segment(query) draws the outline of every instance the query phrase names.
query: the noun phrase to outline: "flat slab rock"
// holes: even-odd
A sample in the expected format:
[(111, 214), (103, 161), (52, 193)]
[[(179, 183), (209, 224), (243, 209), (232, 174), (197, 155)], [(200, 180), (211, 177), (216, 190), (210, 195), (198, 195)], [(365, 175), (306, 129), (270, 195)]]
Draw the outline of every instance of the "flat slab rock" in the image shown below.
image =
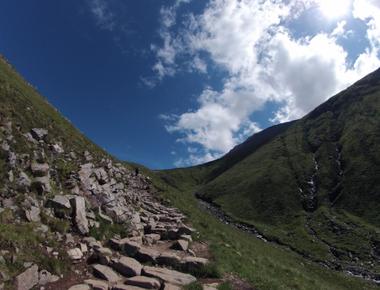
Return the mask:
[(69, 288), (68, 290), (91, 290), (91, 287), (89, 285), (85, 284), (77, 284), (79, 285), (75, 285)]
[(123, 256), (121, 258), (117, 260), (112, 264), (112, 268), (114, 269), (126, 277), (139, 276), (141, 275), (142, 268), (143, 268), (141, 264), (136, 260), (132, 258)]
[(164, 268), (145, 266), (143, 269), (143, 274), (147, 276), (156, 278), (170, 284), (181, 286), (187, 285), (192, 283), (196, 281), (197, 280), (194, 276), (173, 270), (171, 270)]
[(147, 288), (143, 288), (135, 286), (126, 285), (122, 284), (119, 284), (114, 286), (110, 289), (115, 290), (143, 290)]
[(110, 267), (98, 264), (94, 264), (96, 265), (93, 265), (93, 270), (94, 276), (112, 283), (115, 283), (121, 280), (121, 277), (114, 271)]
[(15, 289), (18, 290), (28, 290), (32, 288), (39, 283), (39, 276), (38, 267), (37, 265), (33, 265), (21, 274), (16, 277), (15, 282)]
[(89, 279), (84, 281), (85, 283), (92, 287), (92, 290), (108, 290), (109, 288), (108, 283), (104, 282), (104, 281), (92, 279)]
[(181, 290), (181, 287), (171, 284), (167, 283), (165, 283), (163, 290)]
[(134, 286), (141, 287), (145, 289), (160, 289), (161, 285), (160, 281), (154, 278), (147, 277), (143, 276), (137, 276), (130, 278), (126, 279), (125, 284), (128, 285)]

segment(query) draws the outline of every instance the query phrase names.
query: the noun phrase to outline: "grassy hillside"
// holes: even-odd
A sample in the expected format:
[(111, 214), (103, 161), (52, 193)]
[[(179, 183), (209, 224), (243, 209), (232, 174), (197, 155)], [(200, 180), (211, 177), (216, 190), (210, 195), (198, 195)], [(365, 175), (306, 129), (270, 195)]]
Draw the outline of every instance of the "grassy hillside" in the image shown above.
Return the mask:
[[(353, 253), (368, 256), (373, 243), (367, 236), (375, 237), (373, 241), (377, 241), (376, 215), (363, 216), (351, 210), (342, 209), (346, 204), (343, 194), (334, 201), (334, 207), (329, 206), (329, 195), (325, 194), (326, 200), (312, 212), (305, 211), (299, 192), (293, 192), (293, 187), (302, 186), (301, 177), (307, 178), (314, 167), (313, 155), (317, 150), (310, 152), (298, 148), (309, 148), (301, 133), (303, 129), (296, 122), (282, 125), (263, 131), (232, 151), (223, 159), (197, 167), (160, 172), (153, 172), (141, 166), (141, 171), (151, 176), (154, 184), (165, 201), (181, 209), (199, 232), (198, 240), (207, 242), (218, 270), (223, 274), (234, 273), (261, 289), (377, 289), (375, 285), (358, 278), (350, 277), (342, 273), (326, 269), (284, 248), (262, 241), (222, 223), (199, 207), (193, 193), (198, 192), (222, 205), (225, 210), (238, 219), (253, 223), (268, 235), (279, 238), (287, 243), (292, 243), (302, 251), (321, 259), (334, 259), (326, 244), (339, 242), (341, 246)], [(24, 133), (33, 128), (45, 128), (49, 130), (46, 142), (41, 144), (61, 143), (65, 149), (65, 158), (73, 151), (85, 162), (84, 150), (89, 151), (96, 161), (110, 156), (80, 133), (31, 86), (26, 83), (4, 59), (0, 58), (0, 119), (3, 124), (12, 119), (12, 140), (7, 140), (4, 132), (0, 132), (0, 139), (9, 141), (17, 152), (33, 155), (33, 146), (26, 146)], [(68, 263), (65, 259), (51, 260), (40, 246), (60, 247), (50, 231), (43, 236), (37, 231), (39, 224), (15, 221), (14, 213), (5, 209), (0, 216), (0, 247), (14, 251), (13, 246), (20, 250), (16, 263), (0, 264), (0, 269), (12, 277), (23, 270), (25, 262), (33, 262), (54, 273), (61, 274), (68, 270)], [(58, 170), (52, 181), (53, 193), (57, 186), (64, 181), (67, 174), (78, 169), (66, 159), (47, 156), (50, 166)], [(2, 189), (1, 198), (13, 197), (17, 205), (26, 197), (10, 185)], [(71, 225), (41, 216), (44, 221), (54, 230), (64, 234)], [(1, 156), (0, 161), (4, 163), (0, 170), (2, 181), (8, 180), (8, 170), (5, 163), (7, 156)], [(309, 232), (310, 228), (316, 228), (324, 242), (316, 242)], [(272, 196), (266, 193), (280, 187), (284, 195), (277, 193)], [(254, 188), (263, 188), (258, 196), (250, 196)], [(333, 231), (340, 231), (340, 236), (332, 235), (330, 224), (333, 220)], [(344, 150), (354, 150), (348, 146), (339, 150), (344, 157)], [(351, 228), (354, 223), (356, 231), (344, 230), (347, 225)], [(262, 205), (256, 206), (260, 197)], [(371, 139), (367, 138), (366, 142), (376, 142)], [(260, 179), (266, 177), (268, 184)], [(375, 157), (369, 155), (368, 162)], [(290, 166), (295, 171), (291, 175)], [(284, 217), (288, 217), (288, 222), (284, 222)], [(310, 122), (316, 117), (310, 116)], [(32, 191), (31, 196), (37, 194)]]
[(219, 160), (203, 165), (187, 169), (170, 170), (161, 173), (169, 184), (178, 186), (193, 184), (192, 193), (197, 193), (204, 199), (218, 204), (229, 215), (239, 221), (254, 225), (267, 237), (293, 247), (298, 251), (317, 260), (322, 260), (334, 267), (356, 272), (370, 272), (376, 276), (380, 274), (379, 246), (380, 240), (380, 145), (380, 69), (326, 102), (299, 121), (273, 127), (253, 136)]
[[(248, 234), (222, 223), (213, 216), (199, 206), (198, 201), (192, 193), (198, 188), (196, 178), (202, 175), (202, 171), (207, 169), (201, 167), (191, 168), (191, 173), (187, 175), (185, 169), (160, 172), (153, 172), (146, 171), (152, 178), (162, 197), (169, 203), (179, 208), (187, 215), (189, 220), (199, 232), (199, 240), (206, 241), (209, 245), (216, 264), (222, 273), (232, 273), (245, 279), (260, 290), (291, 289), (331, 290), (348, 289), (379, 289), (376, 285), (359, 278), (350, 277), (338, 271), (332, 271), (317, 264), (309, 261), (290, 251), (270, 243), (266, 243)], [(169, 179), (171, 184), (167, 184)]]

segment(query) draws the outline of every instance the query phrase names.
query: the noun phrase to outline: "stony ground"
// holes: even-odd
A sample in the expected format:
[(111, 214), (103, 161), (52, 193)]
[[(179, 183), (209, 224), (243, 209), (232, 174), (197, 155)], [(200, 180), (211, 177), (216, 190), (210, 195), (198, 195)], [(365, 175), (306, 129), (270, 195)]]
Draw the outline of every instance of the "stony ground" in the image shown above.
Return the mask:
[[(0, 215), (13, 217), (5, 223), (16, 227), (30, 224), (42, 238), (39, 249), (47, 259), (63, 261), (67, 260), (70, 270), (63, 274), (51, 273), (31, 261), (27, 261), (21, 253), (28, 250), (19, 248), (10, 241), (0, 241), (0, 289), (15, 289), (19, 290), (38, 289), (53, 290), (108, 289), (116, 290), (123, 289), (179, 289), (197, 281), (196, 275), (202, 272), (209, 264), (209, 255), (206, 243), (192, 242), (197, 232), (186, 223), (186, 217), (176, 209), (166, 206), (159, 202), (149, 178), (141, 174), (137, 169), (129, 168), (105, 156), (94, 156), (88, 151), (81, 152), (67, 151), (63, 142), (56, 142), (49, 137), (49, 131), (43, 128), (34, 128), (28, 133), (8, 120), (1, 119), (1, 152), (5, 167), (5, 180), (0, 197)], [(7, 271), (7, 266), (16, 263), (23, 263), (23, 269), (14, 278)], [(202, 280), (203, 289), (213, 290), (221, 282), (216, 280), (212, 281)], [(49, 238), (55, 241), (55, 248), (48, 243)]]

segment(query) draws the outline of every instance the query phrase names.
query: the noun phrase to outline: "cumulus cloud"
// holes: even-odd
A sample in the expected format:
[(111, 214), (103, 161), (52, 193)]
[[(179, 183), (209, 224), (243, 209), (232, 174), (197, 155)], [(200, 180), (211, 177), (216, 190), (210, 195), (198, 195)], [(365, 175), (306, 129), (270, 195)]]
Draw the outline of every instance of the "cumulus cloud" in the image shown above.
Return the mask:
[(160, 9), (161, 27), (159, 33), (162, 40), (162, 46), (152, 45), (151, 50), (155, 52), (157, 60), (152, 69), (156, 73), (157, 77), (156, 79), (150, 79), (152, 85), (150, 87), (154, 86), (156, 82), (162, 80), (166, 76), (173, 76), (176, 72), (176, 66), (175, 59), (176, 61), (177, 52), (181, 52), (184, 48), (180, 40), (175, 36), (171, 32), (172, 27), (176, 24), (177, 18), (177, 11), (181, 5), (189, 3), (192, 0), (176, 0), (174, 5), (170, 6), (165, 6)]
[[(339, 42), (340, 38), (349, 36), (346, 26), (346, 21), (337, 22), (335, 29), (297, 38), (293, 34), (289, 23), (311, 7), (318, 6), (320, 0), (294, 0), (290, 1), (270, 0), (211, 0), (200, 15), (188, 15), (188, 21), (176, 32), (166, 29), (162, 34), (164, 41), (162, 46), (156, 47), (157, 55), (156, 71), (161, 79), (173, 75), (182, 67), (178, 55), (185, 55), (193, 61), (192, 69), (206, 74), (210, 62), (228, 74), (220, 91), (208, 86), (198, 97), (198, 107), (182, 114), (171, 120), (167, 128), (169, 132), (179, 134), (178, 140), (191, 146), (195, 144), (202, 146), (202, 150), (190, 153), (187, 159), (180, 160), (179, 164), (187, 165), (210, 160), (221, 155), (253, 133), (260, 130), (260, 125), (254, 122), (252, 116), (268, 102), (275, 102), (281, 107), (272, 117), (272, 122), (281, 122), (301, 117), (322, 102), (380, 65), (379, 57), (380, 21), (380, 3), (375, 0), (353, 0), (352, 16), (367, 24), (367, 37), (370, 44), (355, 60), (349, 60), (347, 51)], [(164, 19), (164, 27), (170, 27), (174, 25), (169, 12)], [(206, 55), (207, 59), (200, 57)]]
[(106, 0), (89, 0), (88, 2), (90, 9), (91, 12), (95, 18), (97, 25), (103, 29), (111, 31), (113, 31), (115, 27), (115, 18), (114, 14), (110, 9)]

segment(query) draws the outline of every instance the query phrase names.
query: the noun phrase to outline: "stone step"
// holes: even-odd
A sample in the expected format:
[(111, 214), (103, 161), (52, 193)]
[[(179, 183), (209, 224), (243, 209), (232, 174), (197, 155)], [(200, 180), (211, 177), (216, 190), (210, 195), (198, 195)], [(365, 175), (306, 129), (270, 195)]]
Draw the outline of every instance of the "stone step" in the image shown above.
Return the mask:
[(114, 259), (111, 264), (112, 268), (121, 274), (126, 277), (140, 276), (143, 266), (138, 261), (133, 258), (122, 256), (122, 257), (118, 259)]
[(127, 285), (136, 286), (147, 289), (160, 289), (161, 285), (161, 282), (157, 279), (149, 277), (143, 276), (134, 276), (136, 277), (128, 278), (124, 283)]
[(122, 284), (118, 284), (114, 286), (110, 289), (115, 290), (143, 290), (147, 288), (136, 287), (138, 286), (133, 286)]
[(92, 279), (88, 279), (83, 282), (89, 285), (90, 287), (91, 285), (92, 290), (108, 290), (109, 288), (108, 282), (107, 284), (106, 282), (99, 280)]
[(111, 268), (110, 267), (98, 264), (96, 264), (92, 266), (94, 276), (112, 283), (116, 283), (122, 280), (122, 278)]
[(143, 275), (150, 277), (156, 278), (164, 282), (165, 283), (167, 283), (179, 286), (183, 286), (188, 285), (196, 281), (197, 280), (194, 276), (173, 270), (158, 267), (144, 266), (143, 269)]

